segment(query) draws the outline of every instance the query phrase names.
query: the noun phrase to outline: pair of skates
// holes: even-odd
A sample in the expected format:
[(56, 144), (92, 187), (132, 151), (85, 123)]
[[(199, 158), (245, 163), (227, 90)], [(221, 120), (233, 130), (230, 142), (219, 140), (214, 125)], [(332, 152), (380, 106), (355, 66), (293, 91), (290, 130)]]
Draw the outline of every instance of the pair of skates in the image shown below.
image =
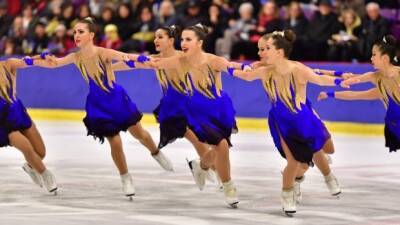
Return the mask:
[[(281, 194), (281, 199), (282, 207), (284, 212), (287, 216), (292, 217), (295, 212), (296, 214), (296, 205), (300, 203), (302, 199), (302, 193), (300, 187), (301, 183), (305, 180), (305, 176), (304, 176), (300, 178), (296, 178), (294, 185), (294, 187), (288, 190), (283, 190)], [(341, 193), (341, 189), (337, 179), (332, 173), (328, 174), (330, 175), (324, 176), (325, 182), (330, 193), (333, 196), (339, 197)]]
[[(135, 188), (134, 186), (132, 177), (130, 173), (126, 173), (126, 174), (121, 175), (122, 188), (124, 193), (126, 197), (128, 197), (131, 202), (133, 200), (133, 196), (135, 196)], [(156, 155), (152, 155), (152, 156), (164, 170), (169, 171), (173, 171), (173, 167), (171, 162), (160, 150)]]
[[(237, 208), (237, 206), (239, 202), (236, 191), (236, 188), (232, 181), (229, 181), (224, 183), (220, 182), (219, 176), (210, 170), (211, 169), (206, 170), (202, 169), (200, 165), (200, 161), (201, 160), (197, 159), (191, 161), (187, 160), (189, 167), (191, 171), (196, 184), (199, 188), (201, 190), (203, 190), (205, 186), (206, 180), (208, 180), (215, 183), (215, 179), (219, 182), (218, 187), (222, 187), (223, 193), (224, 191), (225, 200), (228, 205), (233, 208)], [(219, 184), (222, 183), (222, 185)]]
[(43, 188), (43, 186), (51, 193), (55, 195), (57, 195), (57, 186), (55, 178), (53, 174), (47, 169), (41, 174), (34, 169), (29, 166), (28, 163), (25, 163), (22, 167), (23, 170), (31, 177), (32, 181), (40, 187)]

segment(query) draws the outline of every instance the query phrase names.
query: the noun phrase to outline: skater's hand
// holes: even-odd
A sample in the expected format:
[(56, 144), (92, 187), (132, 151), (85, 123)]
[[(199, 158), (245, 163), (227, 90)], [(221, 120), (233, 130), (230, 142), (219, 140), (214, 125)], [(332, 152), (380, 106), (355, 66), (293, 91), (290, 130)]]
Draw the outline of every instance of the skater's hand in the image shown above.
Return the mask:
[(328, 96), (326, 92), (320, 92), (317, 98), (318, 101), (324, 100), (328, 98)]
[(353, 77), (342, 81), (340, 85), (341, 87), (346, 88), (350, 88), (351, 85), (355, 84), (360, 83), (360, 79), (356, 78), (357, 77)]
[(341, 77), (346, 80), (347, 79), (351, 78), (355, 76), (356, 76), (356, 75), (350, 72), (346, 72), (342, 74)]

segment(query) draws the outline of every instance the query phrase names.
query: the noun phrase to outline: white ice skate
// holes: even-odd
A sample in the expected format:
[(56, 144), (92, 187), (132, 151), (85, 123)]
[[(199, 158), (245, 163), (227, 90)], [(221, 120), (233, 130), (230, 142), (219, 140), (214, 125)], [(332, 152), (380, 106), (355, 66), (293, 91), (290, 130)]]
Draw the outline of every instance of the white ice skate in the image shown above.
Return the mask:
[(294, 189), (296, 200), (296, 202), (297, 204), (301, 202), (302, 199), (301, 184), (304, 180), (305, 178), (305, 176), (300, 177), (302, 178), (296, 178), (295, 181), (294, 185)]
[(325, 178), (325, 182), (328, 188), (331, 195), (334, 196), (339, 196), (341, 193), (341, 189), (337, 179), (331, 172), (330, 174), (324, 177)]
[(228, 182), (223, 183), (223, 187), (225, 198), (226, 203), (231, 207), (233, 208), (237, 208), (237, 205), (239, 202), (237, 195), (236, 187), (232, 181), (228, 181)]
[(28, 163), (24, 163), (22, 167), (22, 168), (30, 177), (34, 183), (38, 185), (38, 186), (42, 188), (43, 186), (43, 181), (41, 175), (34, 169), (29, 166)]
[(295, 212), (296, 214), (296, 198), (294, 190), (294, 188), (289, 189), (291, 190), (282, 190), (281, 195), (281, 199), (282, 207), (284, 212), (287, 216), (292, 217)]
[(43, 183), (46, 188), (50, 193), (54, 193), (54, 195), (57, 195), (57, 186), (55, 176), (47, 169), (41, 174), (42, 180), (43, 178)]
[(200, 190), (202, 190), (204, 189), (206, 176), (208, 175), (208, 171), (205, 170), (200, 167), (200, 159), (198, 159), (190, 161), (187, 159), (188, 164), (191, 171), (196, 184), (198, 186)]
[(163, 153), (164, 152), (159, 151), (156, 155), (152, 155), (152, 156), (159, 164), (164, 170), (168, 171), (172, 171), (174, 170), (171, 162)]
[(130, 201), (132, 201), (135, 194), (135, 188), (134, 188), (132, 176), (128, 173), (121, 175), (122, 188), (125, 195), (126, 196), (128, 197)]

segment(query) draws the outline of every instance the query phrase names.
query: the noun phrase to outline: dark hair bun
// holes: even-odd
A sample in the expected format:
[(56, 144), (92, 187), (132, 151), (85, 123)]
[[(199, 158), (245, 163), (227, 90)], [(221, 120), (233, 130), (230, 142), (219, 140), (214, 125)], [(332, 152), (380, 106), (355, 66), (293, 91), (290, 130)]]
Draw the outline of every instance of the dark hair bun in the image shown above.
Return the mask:
[(387, 44), (392, 46), (396, 46), (397, 42), (396, 38), (394, 36), (390, 35), (385, 35), (383, 39), (383, 42)]
[(288, 41), (291, 43), (293, 43), (296, 39), (296, 35), (292, 30), (288, 29), (289, 30), (284, 30), (283, 33), (283, 37)]
[(182, 30), (180, 26), (174, 25), (173, 25), (169, 27), (171, 34), (172, 37), (177, 38), (180, 36)]

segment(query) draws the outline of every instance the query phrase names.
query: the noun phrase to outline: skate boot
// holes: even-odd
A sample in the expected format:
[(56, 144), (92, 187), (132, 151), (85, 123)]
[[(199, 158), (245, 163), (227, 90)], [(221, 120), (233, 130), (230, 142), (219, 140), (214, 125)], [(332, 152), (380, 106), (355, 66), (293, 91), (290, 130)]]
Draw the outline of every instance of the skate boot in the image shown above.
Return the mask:
[(188, 164), (191, 171), (196, 184), (199, 188), (201, 190), (203, 190), (205, 185), (205, 180), (208, 173), (209, 172), (201, 168), (200, 163), (200, 159), (198, 159), (190, 161), (187, 160)]
[(296, 203), (299, 204), (301, 202), (302, 198), (302, 196), (301, 187), (300, 187), (302, 182), (303, 182), (305, 178), (304, 174), (302, 177), (298, 178), (297, 177), (295, 178), (294, 189), (296, 199)]
[(339, 184), (336, 178), (333, 174), (332, 171), (329, 175), (325, 176), (324, 175), (325, 181), (325, 182), (328, 188), (331, 195), (334, 196), (339, 196), (340, 193), (341, 195), (341, 189)]
[(41, 174), (41, 176), (43, 180), (44, 185), (46, 188), (50, 193), (54, 193), (54, 195), (57, 195), (57, 186), (55, 178), (53, 174), (47, 169)]
[(121, 175), (122, 188), (125, 195), (126, 196), (132, 201), (135, 194), (135, 189), (133, 183), (132, 177), (129, 173), (125, 173), (127, 174)]
[(295, 212), (296, 214), (296, 200), (294, 188), (292, 188), (288, 190), (282, 190), (281, 196), (281, 200), (282, 206), (284, 212), (287, 216), (292, 217)]
[(226, 203), (231, 207), (233, 208), (237, 208), (237, 205), (239, 202), (237, 195), (236, 187), (232, 181), (228, 181), (228, 182), (223, 183), (223, 187), (225, 198)]
[(172, 171), (174, 170), (171, 162), (160, 150), (159, 151), (156, 155), (152, 155), (152, 156), (164, 170), (168, 171)]
[(43, 186), (43, 181), (41, 175), (35, 170), (28, 165), (28, 163), (24, 163), (22, 167), (22, 168), (30, 177), (34, 183), (38, 185), (38, 186), (42, 188)]

